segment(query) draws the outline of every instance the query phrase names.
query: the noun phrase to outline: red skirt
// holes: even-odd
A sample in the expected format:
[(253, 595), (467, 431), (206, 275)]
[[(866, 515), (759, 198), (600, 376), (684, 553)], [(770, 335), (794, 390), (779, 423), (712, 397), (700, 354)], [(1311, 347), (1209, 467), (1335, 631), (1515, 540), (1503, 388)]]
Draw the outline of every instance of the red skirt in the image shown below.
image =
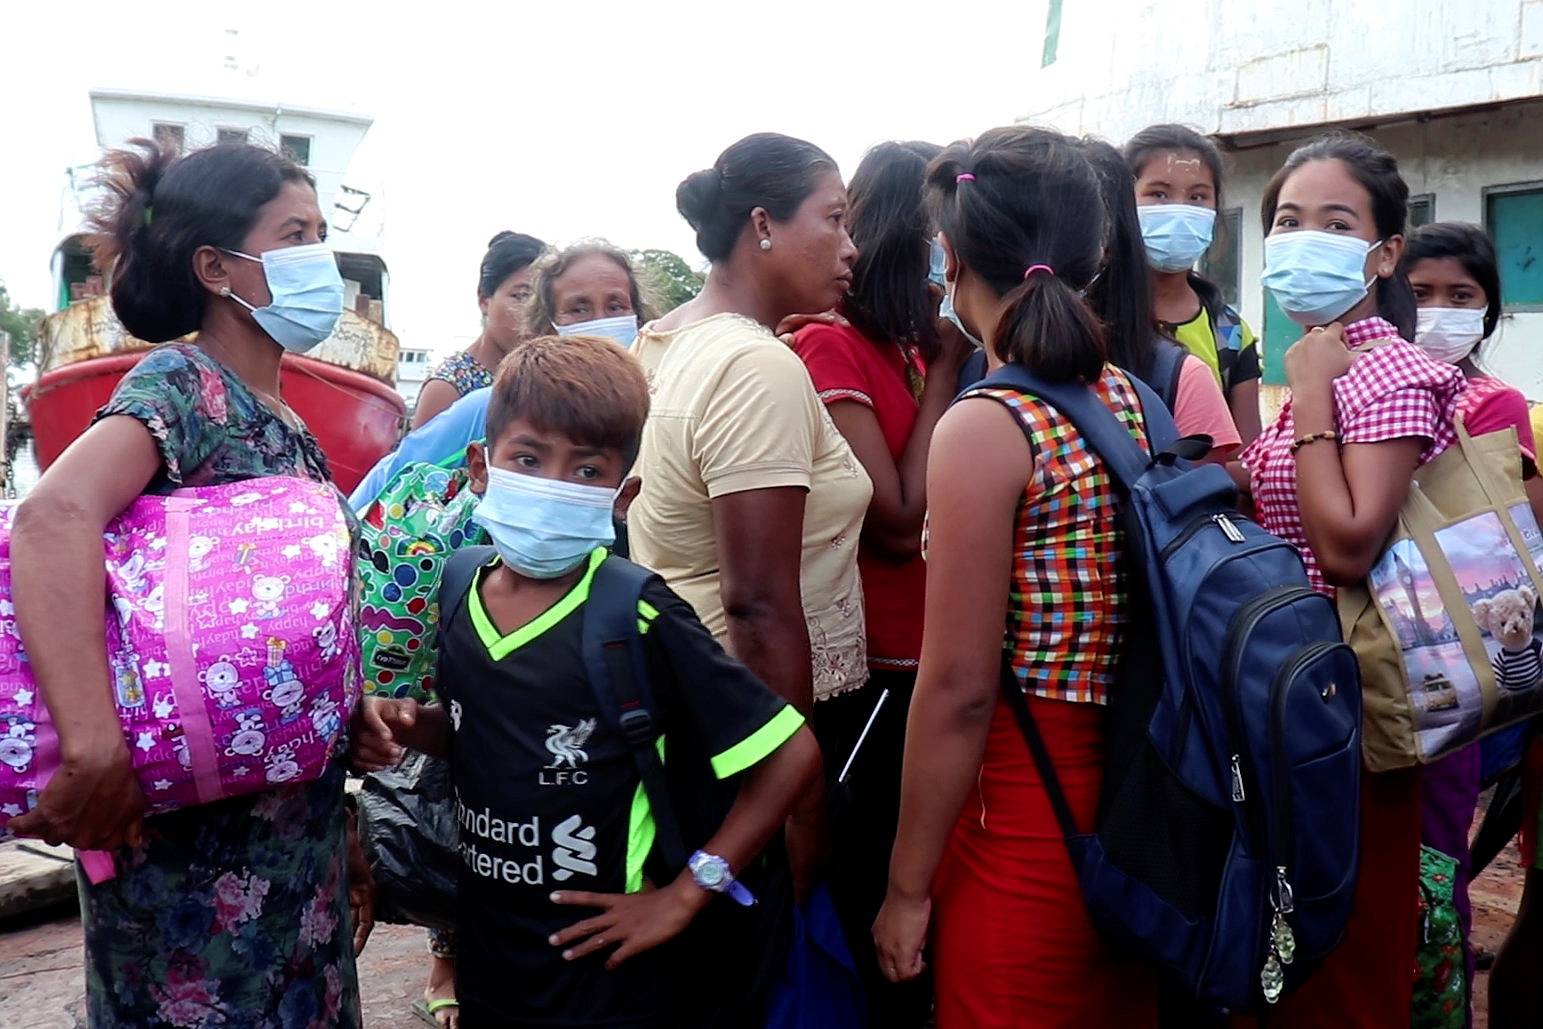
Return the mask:
[[(1025, 742), (1008, 706), (997, 702), (977, 783), (966, 799), (933, 882), (933, 945), (938, 1029), (1005, 1029), (1106, 1026), (1134, 1029), (1157, 1025), (1155, 981), (1148, 967), (1115, 954), (1089, 921), (1057, 822)], [(1030, 705), (1079, 826), (1091, 827), (1095, 817), (1104, 760), (1103, 709), (1095, 705), (1030, 698)]]

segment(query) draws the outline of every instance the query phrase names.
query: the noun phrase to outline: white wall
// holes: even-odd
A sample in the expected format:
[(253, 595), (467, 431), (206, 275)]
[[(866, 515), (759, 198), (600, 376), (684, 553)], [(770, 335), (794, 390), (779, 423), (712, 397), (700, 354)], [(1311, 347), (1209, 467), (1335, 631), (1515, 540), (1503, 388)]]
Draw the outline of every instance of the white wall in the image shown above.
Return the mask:
[(1206, 132), (1230, 135), (1301, 125), (1360, 120), (1413, 111), (1454, 108), (1543, 94), (1543, 0), (1104, 0), (1100, 2), (1069, 0), (1064, 7), (1056, 62), (1046, 69), (1033, 68), (1025, 85), (1024, 120), (1121, 140), (1154, 121), (1182, 121)]

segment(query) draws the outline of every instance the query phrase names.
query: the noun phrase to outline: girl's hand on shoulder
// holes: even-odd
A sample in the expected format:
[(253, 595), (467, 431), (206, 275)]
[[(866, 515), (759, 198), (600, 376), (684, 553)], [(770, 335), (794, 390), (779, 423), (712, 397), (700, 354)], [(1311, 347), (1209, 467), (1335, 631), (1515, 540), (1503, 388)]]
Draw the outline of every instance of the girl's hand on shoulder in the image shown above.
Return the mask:
[(1328, 326), (1313, 329), (1289, 348), (1284, 356), (1284, 364), (1290, 386), (1294, 390), (1327, 384), (1347, 373), (1354, 362), (1356, 356), (1345, 346), (1343, 326), (1335, 323)]
[(795, 333), (807, 325), (818, 324), (846, 327), (850, 325), (849, 321), (837, 311), (833, 310), (817, 314), (796, 314), (785, 317), (777, 325), (775, 333), (785, 344), (792, 345)]

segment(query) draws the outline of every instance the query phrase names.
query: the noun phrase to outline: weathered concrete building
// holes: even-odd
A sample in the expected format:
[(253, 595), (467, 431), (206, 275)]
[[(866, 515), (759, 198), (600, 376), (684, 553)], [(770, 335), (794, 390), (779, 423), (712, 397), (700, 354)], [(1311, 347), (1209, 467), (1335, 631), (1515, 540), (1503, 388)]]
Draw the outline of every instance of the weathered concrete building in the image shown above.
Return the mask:
[(1280, 356), (1299, 333), (1259, 288), (1263, 251), (1259, 205), (1264, 186), (1294, 146), (1326, 127), (1341, 126), (1367, 132), (1397, 156), (1414, 198), (1412, 221), (1459, 220), (1486, 225), (1500, 252), (1505, 315), (1495, 339), (1480, 358), (1543, 403), (1543, 0), (1400, 0), (1377, 4), (1303, 0), (1245, 3), (1216, 0), (1123, 0), (1075, 5), (1049, 0), (1042, 65), (1029, 76), (1023, 121), (1121, 142), (1149, 123), (1183, 122), (1214, 136), (1229, 154), (1230, 172), (1223, 201), (1225, 226), (1205, 264), (1265, 341), (1266, 382), (1281, 381)]

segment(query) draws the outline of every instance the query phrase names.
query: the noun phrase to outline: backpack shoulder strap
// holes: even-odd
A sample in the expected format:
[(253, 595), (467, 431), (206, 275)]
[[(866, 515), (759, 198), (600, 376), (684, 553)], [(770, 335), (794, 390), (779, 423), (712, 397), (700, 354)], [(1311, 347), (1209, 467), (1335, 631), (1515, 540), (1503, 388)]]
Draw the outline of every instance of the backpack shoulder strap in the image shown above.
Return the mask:
[(656, 831), (655, 843), (666, 866), (674, 873), (686, 865), (684, 839), (675, 810), (658, 745), (661, 727), (656, 714), (643, 638), (638, 626), (638, 607), (644, 587), (656, 577), (654, 573), (625, 559), (609, 555), (595, 572), (584, 610), (581, 644), (586, 676), (604, 719), (627, 743), (649, 802)]
[(463, 548), (452, 555), (443, 567), (438, 592), (439, 626), (448, 626), (463, 605), (474, 582), (477, 571), (491, 560), (496, 552), (492, 546), (483, 545)]
[(971, 388), (987, 375), (987, 360), (985, 351), (977, 348), (969, 355), (961, 366), (957, 378), (955, 392), (956, 396)]
[(1162, 335), (1155, 335), (1156, 355), (1153, 362), (1149, 383), (1171, 412), (1175, 409), (1183, 365), (1189, 351), (1185, 347)]
[[(1098, 398), (1091, 388), (1077, 382), (1049, 383), (1019, 364), (1006, 364), (978, 384), (976, 388), (1008, 387), (1030, 394), (1053, 406), (1073, 424), (1078, 432), (1099, 455), (1122, 486), (1128, 491), (1152, 462), (1117, 416)], [(1139, 399), (1152, 458), (1173, 448), (1178, 438), (1171, 416), (1159, 397), (1139, 378), (1129, 377)]]
[[(1071, 807), (1066, 797), (1047, 747), (1034, 719), (1023, 689), (1012, 669), (1009, 661), (1004, 654), (1000, 681), (1004, 696), (1017, 721), (1043, 784), (1064, 840), (1068, 843), (1081, 834)], [(1077, 861), (1075, 854), (1071, 856), (1075, 867)]]
[(1238, 311), (1231, 305), (1224, 302), (1212, 313), (1212, 321), (1217, 330), (1231, 329), (1241, 324), (1241, 317)]

